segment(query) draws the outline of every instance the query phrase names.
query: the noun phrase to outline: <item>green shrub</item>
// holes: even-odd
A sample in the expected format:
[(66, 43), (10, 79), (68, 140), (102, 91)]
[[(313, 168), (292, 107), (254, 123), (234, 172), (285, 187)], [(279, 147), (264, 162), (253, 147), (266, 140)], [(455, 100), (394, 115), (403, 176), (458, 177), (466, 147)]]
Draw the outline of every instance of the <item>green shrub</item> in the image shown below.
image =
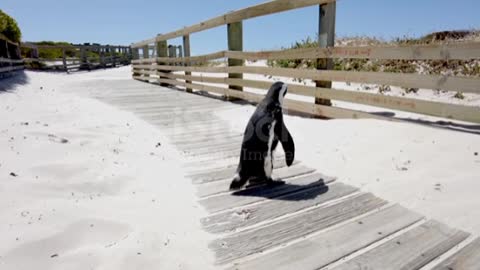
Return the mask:
[(13, 42), (17, 43), (21, 41), (21, 36), (22, 36), (20, 28), (18, 26), (17, 22), (11, 17), (7, 14), (0, 10), (0, 33)]

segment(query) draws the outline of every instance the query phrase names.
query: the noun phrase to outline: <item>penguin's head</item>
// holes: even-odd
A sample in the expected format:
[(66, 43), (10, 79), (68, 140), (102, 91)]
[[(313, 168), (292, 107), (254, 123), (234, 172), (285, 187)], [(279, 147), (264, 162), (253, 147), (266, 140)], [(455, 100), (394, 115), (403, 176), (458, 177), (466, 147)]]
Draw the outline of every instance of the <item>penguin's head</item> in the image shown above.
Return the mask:
[(283, 105), (283, 100), (286, 94), (288, 89), (287, 84), (284, 83), (279, 81), (280, 82), (275, 82), (270, 88), (266, 96), (266, 97), (270, 99), (274, 102), (277, 102)]

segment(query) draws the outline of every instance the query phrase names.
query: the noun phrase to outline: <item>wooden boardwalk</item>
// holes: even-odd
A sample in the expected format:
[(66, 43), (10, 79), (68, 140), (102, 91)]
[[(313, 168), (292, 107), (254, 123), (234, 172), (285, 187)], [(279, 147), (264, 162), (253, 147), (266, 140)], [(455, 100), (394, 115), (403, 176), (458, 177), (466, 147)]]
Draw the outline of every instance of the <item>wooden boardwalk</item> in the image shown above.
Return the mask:
[(205, 230), (218, 236), (209, 246), (216, 255), (217, 264), (226, 269), (420, 269), (480, 269), (480, 240), (472, 238), (468, 233), (447, 226), (365, 192), (324, 175), (297, 162), (292, 167), (286, 168), (281, 154), (276, 157), (274, 176), (282, 178), (287, 184), (273, 188), (256, 187), (232, 193), (227, 190), (237, 163), (242, 134), (231, 130), (228, 122), (220, 118), (214, 113), (240, 105), (212, 98), (131, 80), (85, 82), (96, 98), (120, 108), (132, 112), (165, 132), (178, 150), (184, 153), (187, 173), (196, 187), (199, 203), (210, 213), (200, 221)]

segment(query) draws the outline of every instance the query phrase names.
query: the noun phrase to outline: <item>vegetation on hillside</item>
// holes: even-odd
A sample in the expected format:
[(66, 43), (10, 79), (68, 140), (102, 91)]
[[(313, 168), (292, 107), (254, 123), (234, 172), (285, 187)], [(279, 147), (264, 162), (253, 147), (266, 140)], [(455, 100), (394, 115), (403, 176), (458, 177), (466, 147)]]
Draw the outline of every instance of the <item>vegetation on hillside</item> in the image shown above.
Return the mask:
[[(78, 49), (75, 49), (75, 45), (67, 42), (43, 41), (32, 43), (39, 46), (43, 45), (50, 46), (59, 46), (66, 47), (66, 58), (76, 58), (80, 57)], [(41, 48), (38, 50), (39, 58), (46, 59), (58, 59), (63, 57), (63, 52), (62, 48)], [(22, 47), (22, 57), (27, 58), (31, 57), (31, 49), (26, 47)], [(87, 57), (92, 58), (98, 60), (100, 56), (98, 52), (88, 50), (87, 53)], [(84, 45), (96, 45), (100, 46), (100, 44), (95, 44), (85, 43)]]
[[(454, 60), (444, 61), (389, 60), (361, 59), (334, 59), (334, 70), (357, 71), (373, 71), (430, 74), (447, 74), (465, 76), (480, 76), (480, 64), (479, 60), (463, 61)], [(446, 42), (451, 42), (461, 40), (477, 40), (480, 36), (480, 32), (476, 31), (446, 31), (442, 32), (437, 32), (418, 38), (409, 38), (407, 37), (394, 39), (393, 41), (387, 42), (376, 39), (363, 37), (343, 38), (337, 39), (336, 46), (356, 46), (379, 45), (388, 45), (392, 46), (396, 45), (431, 44)], [(267, 62), (269, 66), (294, 68), (316, 68), (318, 62), (314, 60), (275, 60)], [(289, 49), (309, 48), (318, 47), (318, 42), (310, 37), (298, 42), (294, 43)]]
[(20, 28), (18, 26), (17, 22), (11, 17), (0, 9), (0, 34), (4, 36), (11, 41), (17, 43), (21, 41), (21, 36), (22, 36)]

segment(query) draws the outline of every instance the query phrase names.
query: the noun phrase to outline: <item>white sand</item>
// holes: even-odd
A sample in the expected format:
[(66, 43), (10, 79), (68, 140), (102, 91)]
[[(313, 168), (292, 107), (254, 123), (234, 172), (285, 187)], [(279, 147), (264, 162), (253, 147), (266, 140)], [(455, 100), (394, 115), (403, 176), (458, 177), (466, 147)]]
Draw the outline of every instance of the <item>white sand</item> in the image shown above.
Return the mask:
[[(206, 248), (211, 237), (199, 229), (199, 219), (206, 214), (198, 207), (190, 180), (183, 178), (183, 169), (179, 166), (181, 158), (172, 147), (165, 143), (157, 149), (155, 145), (166, 140), (161, 132), (130, 114), (78, 94), (71, 86), (80, 81), (124, 79), (130, 77), (130, 67), (70, 75), (27, 72), (29, 83), (17, 86), (14, 92), (0, 95), (0, 221), (0, 269), (208, 269), (214, 258)], [(480, 168), (480, 156), (475, 156), (474, 152), (480, 152), (480, 136), (476, 135), (406, 123), (393, 123), (374, 120), (318, 120), (286, 116), (286, 122), (296, 142), (298, 159), (326, 174), (338, 177), (340, 181), (358, 186), (383, 198), (400, 204), (448, 224), (480, 235), (480, 200), (478, 196)], [(218, 114), (230, 121), (235, 129), (242, 130), (255, 107), (246, 105)], [(9, 176), (12, 171), (17, 177)]]
[[(27, 72), (28, 84), (17, 86), (13, 92), (0, 94), (0, 214), (0, 269), (161, 269), (209, 269), (214, 257), (206, 247), (211, 237), (200, 229), (199, 219), (206, 213), (197, 205), (190, 179), (184, 179), (179, 156), (174, 149), (165, 143), (166, 139), (160, 131), (127, 112), (123, 112), (94, 100), (67, 93), (71, 89), (67, 86), (81, 80), (128, 78), (130, 67), (72, 75)], [(161, 147), (155, 148), (158, 142), (162, 143)], [(13, 171), (18, 177), (9, 176)]]
[[(382, 198), (394, 202), (455, 227), (462, 229), (480, 236), (480, 199), (478, 195), (480, 187), (480, 125), (468, 124), (476, 134), (462, 132), (410, 123), (397, 123), (375, 120), (317, 120), (291, 116), (287, 116), (285, 120), (295, 140), (297, 151), (296, 157), (310, 166), (328, 175), (337, 176), (340, 181), (357, 186)], [(446, 102), (480, 107), (480, 95), (469, 94), (464, 100), (454, 99), (451, 92), (436, 93), (432, 90), (421, 90), (416, 94), (408, 94), (407, 96), (429, 100)], [(346, 108), (370, 111), (387, 111), (394, 112), (396, 116), (429, 121), (446, 120), (440, 118), (404, 112), (382, 109), (343, 102), (334, 101), (334, 104)], [(237, 130), (243, 130), (249, 117), (254, 111), (253, 106), (244, 106), (218, 115), (233, 122)], [(281, 80), (290, 84), (299, 83), (287, 78), (274, 77), (270, 78), (260, 75), (247, 74), (245, 78), (257, 80)], [(366, 91), (358, 84), (334, 83), (334, 87), (350, 90)], [(313, 102), (313, 98), (304, 97), (286, 94), (288, 98), (305, 101)], [(393, 86), (390, 95), (402, 96), (402, 90)], [(247, 92), (264, 93), (264, 91), (246, 88)], [(265, 66), (265, 62), (258, 61), (252, 65)], [(306, 81), (307, 86), (313, 82)]]

